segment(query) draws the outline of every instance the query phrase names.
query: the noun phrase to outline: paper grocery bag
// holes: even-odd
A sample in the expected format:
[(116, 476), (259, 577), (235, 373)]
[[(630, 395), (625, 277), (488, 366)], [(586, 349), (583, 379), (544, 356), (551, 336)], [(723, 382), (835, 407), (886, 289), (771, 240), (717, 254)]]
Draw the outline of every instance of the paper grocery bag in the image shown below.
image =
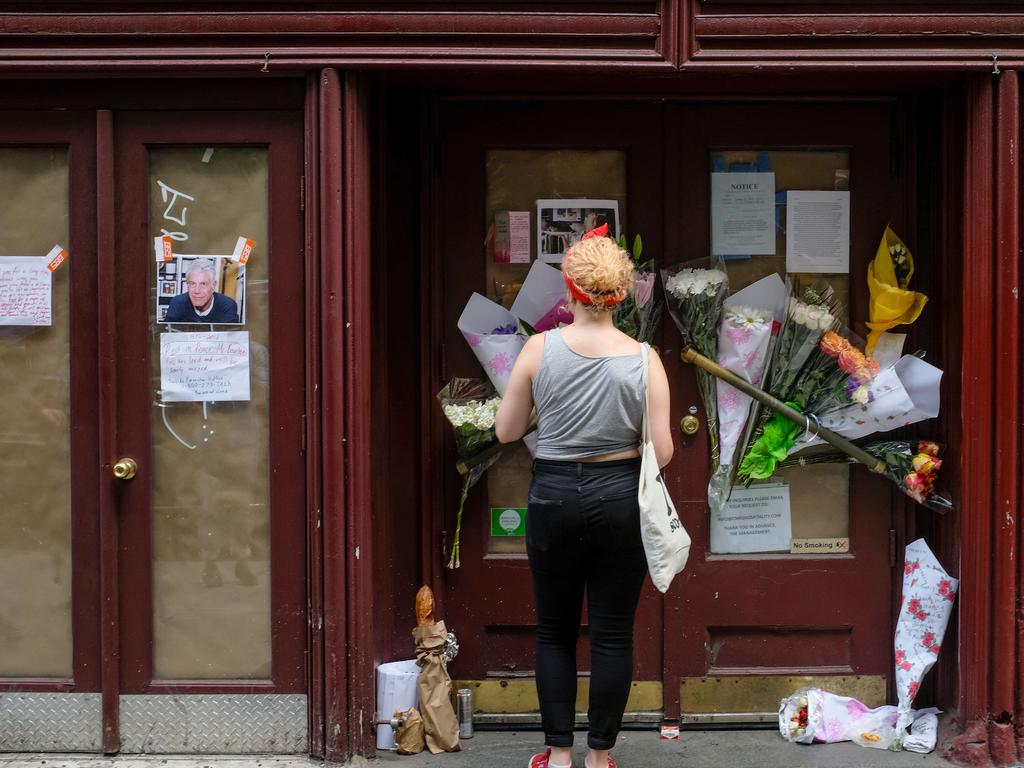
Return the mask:
[(425, 743), (424, 721), (416, 708), (411, 708), (404, 714), (405, 722), (396, 730), (395, 741), (398, 753), (407, 755), (418, 754), (423, 750)]
[(433, 755), (443, 751), (452, 752), (460, 750), (458, 723), (451, 699), (452, 683), (442, 658), (447, 636), (444, 621), (430, 625), (413, 628), (413, 636), (416, 643), (416, 661), (421, 670), (417, 680), (420, 706), (420, 714), (423, 719), (427, 746)]

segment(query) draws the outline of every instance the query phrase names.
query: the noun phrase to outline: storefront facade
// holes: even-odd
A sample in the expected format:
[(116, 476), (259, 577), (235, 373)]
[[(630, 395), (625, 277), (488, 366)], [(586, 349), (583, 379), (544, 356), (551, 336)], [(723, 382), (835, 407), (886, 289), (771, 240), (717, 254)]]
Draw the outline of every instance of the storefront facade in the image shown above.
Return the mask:
[[(49, 322), (6, 327), (0, 343), (6, 385), (0, 612), (0, 750), (102, 752), (305, 752), (335, 760), (373, 752), (374, 665), (412, 656), (413, 594), (429, 583), (462, 648), (450, 672), (474, 690), (481, 722), (533, 722), (531, 590), (521, 538), (492, 525), (492, 510), (524, 507), (529, 456), (515, 450), (470, 493), (463, 522), (461, 568), (448, 570), (458, 493), (454, 446), (434, 395), (450, 377), (481, 374), (455, 323), (473, 290), (501, 301), (525, 275), (524, 265), (495, 263), (488, 230), (497, 210), (532, 210), (538, 198), (615, 200), (627, 235), (642, 234), (646, 254), (666, 265), (707, 254), (710, 240), (709, 174), (724, 167), (771, 169), (779, 190), (850, 190), (850, 272), (833, 276), (855, 326), (866, 318), (865, 268), (887, 223), (909, 243), (919, 263), (914, 287), (931, 298), (906, 345), (943, 369), (942, 412), (926, 435), (944, 443), (956, 511), (937, 517), (855, 467), (803, 469), (789, 477), (795, 538), (846, 540), (846, 553), (726, 556), (709, 551), (706, 438), (680, 430), (667, 478), (694, 544), (688, 569), (666, 597), (646, 587), (636, 629), (636, 679), (627, 717), (637, 723), (755, 723), (773, 717), (773, 701), (808, 680), (873, 704), (894, 699), (892, 642), (905, 544), (923, 535), (962, 588), (940, 660), (921, 696), (951, 712), (950, 756), (972, 764), (1014, 765), (1024, 754), (1024, 670), (1019, 659), (1021, 375), (1019, 158), (1022, 13), (939, 2), (906, 2), (898, 14), (822, 1), (790, 4), (629, 0), (468, 8), (260, 3), (252, 13), (207, 5), (38, 4), (1, 11), (0, 256), (41, 256), (60, 243), (69, 258), (52, 272)], [(229, 385), (214, 398), (172, 396), (170, 330), (212, 331), (211, 326), (168, 326), (203, 257), (218, 265), (215, 283), (236, 298), (238, 320), (216, 330), (244, 334), (245, 395)], [(700, 405), (693, 374), (678, 358), (679, 336), (666, 318), (657, 341), (673, 387), (673, 424)], [(730, 278), (746, 282), (782, 268), (774, 256), (731, 264)], [(238, 239), (253, 241), (247, 264), (230, 257)]]

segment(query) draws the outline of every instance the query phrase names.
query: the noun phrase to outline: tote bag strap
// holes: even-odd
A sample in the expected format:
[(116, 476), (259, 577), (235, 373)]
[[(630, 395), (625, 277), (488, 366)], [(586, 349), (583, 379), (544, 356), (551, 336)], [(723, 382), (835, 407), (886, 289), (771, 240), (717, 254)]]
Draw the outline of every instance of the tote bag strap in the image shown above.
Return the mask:
[(644, 405), (642, 425), (642, 437), (643, 445), (650, 441), (649, 426), (649, 363), (650, 347), (648, 343), (641, 343), (641, 354), (643, 366), (644, 396)]

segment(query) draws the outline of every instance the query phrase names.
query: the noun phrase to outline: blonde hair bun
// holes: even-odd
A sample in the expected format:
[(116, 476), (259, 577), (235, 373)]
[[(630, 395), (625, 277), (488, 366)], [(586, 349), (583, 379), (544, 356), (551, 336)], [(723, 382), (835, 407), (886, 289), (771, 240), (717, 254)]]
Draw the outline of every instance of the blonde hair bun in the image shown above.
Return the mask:
[(605, 309), (604, 302), (613, 299), (623, 299), (632, 286), (635, 278), (635, 269), (629, 254), (609, 237), (591, 237), (575, 244), (569, 248), (563, 260), (563, 269), (581, 291), (593, 300), (595, 309)]

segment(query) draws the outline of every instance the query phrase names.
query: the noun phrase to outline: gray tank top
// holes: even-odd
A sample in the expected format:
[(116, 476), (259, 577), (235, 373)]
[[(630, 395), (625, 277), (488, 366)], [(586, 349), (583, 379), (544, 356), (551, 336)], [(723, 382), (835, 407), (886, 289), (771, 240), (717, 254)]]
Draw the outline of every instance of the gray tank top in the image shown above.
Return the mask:
[(576, 353), (566, 344), (559, 329), (547, 331), (541, 363), (532, 388), (538, 421), (536, 458), (552, 460), (573, 460), (637, 448), (640, 444), (646, 381), (646, 372), (641, 354), (603, 357), (591, 357)]

